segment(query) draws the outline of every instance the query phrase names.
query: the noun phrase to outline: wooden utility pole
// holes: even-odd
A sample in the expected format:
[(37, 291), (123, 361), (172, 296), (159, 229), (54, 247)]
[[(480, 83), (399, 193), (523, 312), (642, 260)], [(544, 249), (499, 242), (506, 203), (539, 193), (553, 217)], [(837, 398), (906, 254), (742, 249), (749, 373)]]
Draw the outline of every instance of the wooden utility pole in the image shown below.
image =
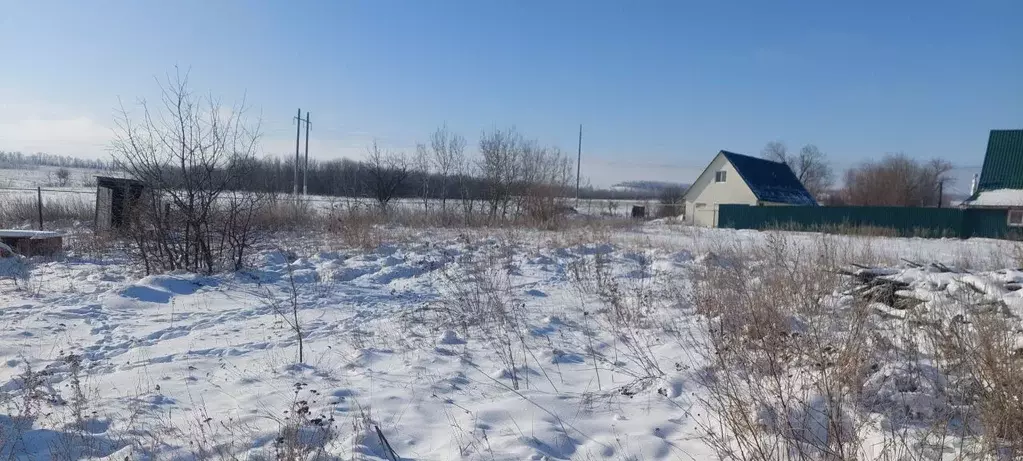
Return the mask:
[(308, 195), (308, 183), (309, 141), (310, 119), (310, 114), (308, 110), (307, 112), (305, 121), (306, 125), (305, 153), (303, 169), (303, 195)]
[(41, 187), (37, 187), (37, 205), (38, 213), (39, 229), (40, 231), (44, 230), (43, 223), (43, 208), (41, 191)]
[(299, 191), (299, 185), (300, 149), (301, 127), (301, 110), (299, 107), (296, 119), (296, 149), (294, 167), (293, 190), (293, 195), (297, 198)]
[(578, 209), (580, 197), (580, 190), (581, 168), (581, 154), (582, 132), (582, 124), (580, 124), (579, 129), (579, 135), (577, 157), (577, 170), (576, 193), (576, 208)]

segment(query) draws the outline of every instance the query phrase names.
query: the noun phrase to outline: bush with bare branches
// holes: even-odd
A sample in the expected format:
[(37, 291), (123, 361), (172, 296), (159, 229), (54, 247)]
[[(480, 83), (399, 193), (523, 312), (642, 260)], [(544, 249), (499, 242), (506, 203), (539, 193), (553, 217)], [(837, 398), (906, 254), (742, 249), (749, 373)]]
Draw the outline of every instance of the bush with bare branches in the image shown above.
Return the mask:
[(842, 200), (844, 204), (856, 206), (914, 206), (918, 207), (947, 205), (947, 199), (938, 195), (942, 193), (942, 183), (947, 184), (951, 179), (948, 175), (953, 166), (947, 161), (938, 159), (923, 162), (913, 159), (902, 153), (886, 155), (881, 161), (865, 163), (846, 172)]
[(161, 85), (162, 93), (159, 107), (153, 108), (143, 99), (139, 104), (141, 114), (134, 118), (122, 105), (113, 147), (115, 160), (121, 169), (147, 186), (149, 193), (134, 210), (133, 223), (130, 233), (146, 271), (169, 271), (179, 269), (206, 273), (239, 267), (254, 235), (252, 226), (254, 213), (266, 202), (260, 193), (228, 194), (228, 191), (239, 190), (256, 148), (260, 125), (247, 125), (244, 103), (228, 108), (212, 97), (198, 98), (189, 90), (187, 74), (178, 72)]
[(402, 154), (382, 151), (375, 140), (368, 152), (368, 161), (366, 165), (369, 190), (381, 210), (386, 211), (389, 203), (394, 199), (402, 186), (409, 176), (410, 168), (408, 161)]

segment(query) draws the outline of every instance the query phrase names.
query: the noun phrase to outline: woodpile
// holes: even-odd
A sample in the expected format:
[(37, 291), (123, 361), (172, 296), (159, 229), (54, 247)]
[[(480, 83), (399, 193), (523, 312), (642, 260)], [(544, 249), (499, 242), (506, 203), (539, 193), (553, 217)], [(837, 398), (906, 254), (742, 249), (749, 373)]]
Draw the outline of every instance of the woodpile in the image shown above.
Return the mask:
[(853, 278), (858, 284), (847, 292), (862, 301), (882, 303), (892, 308), (902, 310), (911, 308), (924, 302), (903, 292), (911, 287), (908, 283), (888, 278), (894, 272), (890, 270), (875, 268), (855, 264), (856, 270), (840, 270), (839, 274)]

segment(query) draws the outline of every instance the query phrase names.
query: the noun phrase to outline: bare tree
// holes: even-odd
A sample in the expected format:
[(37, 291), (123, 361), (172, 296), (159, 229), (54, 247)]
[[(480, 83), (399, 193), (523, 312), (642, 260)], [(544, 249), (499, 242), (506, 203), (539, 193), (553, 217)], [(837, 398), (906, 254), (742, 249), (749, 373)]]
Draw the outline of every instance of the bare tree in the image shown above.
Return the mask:
[(446, 126), (435, 131), (431, 139), (431, 145), (433, 156), (433, 163), (441, 181), (440, 194), (442, 210), (446, 212), (446, 203), (449, 193), (450, 183), (453, 175), (460, 174), (459, 170), (464, 160), (465, 139), (459, 135), (449, 132)]
[(66, 168), (61, 167), (57, 170), (55, 174), (58, 181), (58, 185), (61, 187), (66, 187), (70, 180), (70, 175), (71, 177), (70, 171)]
[(453, 165), (453, 170), (455, 174), (460, 201), (465, 225), (470, 225), (476, 212), (477, 196), (474, 189), (473, 166), (472, 162), (459, 155)]
[(948, 184), (951, 179), (948, 174), (953, 166), (947, 161), (938, 159), (922, 162), (913, 159), (902, 153), (886, 155), (881, 161), (866, 163), (847, 171), (845, 177), (845, 187), (842, 194), (842, 201), (849, 205), (864, 206), (936, 206), (943, 203), (944, 199), (939, 197), (942, 183)]
[(788, 163), (789, 158), (786, 145), (780, 141), (772, 141), (767, 143), (761, 152), (761, 157), (777, 162)]
[(366, 164), (367, 172), (368, 189), (382, 210), (386, 210), (391, 200), (396, 197), (398, 192), (409, 176), (409, 163), (403, 155), (394, 153), (386, 153), (380, 150), (375, 140), (368, 151), (368, 159)]
[(418, 193), (423, 205), (424, 212), (429, 212), (429, 202), (431, 198), (430, 193), (430, 186), (432, 165), (430, 152), (425, 144), (418, 144), (415, 155), (413, 159), (413, 167), (419, 180), (419, 187)]
[(520, 165), (516, 168), (518, 175), (515, 193), (519, 204), (518, 208), (537, 224), (546, 225), (552, 224), (569, 208), (565, 202), (573, 176), (574, 169), (570, 158), (564, 155), (559, 148), (543, 146), (534, 140), (521, 143), (521, 152), (518, 159)]
[(478, 164), (481, 178), (485, 184), (485, 199), (489, 206), (489, 212), (491, 219), (498, 217), (498, 210), (501, 218), (507, 216), (508, 208), (513, 198), (513, 188), (518, 179), (519, 157), (522, 151), (524, 140), (513, 128), (506, 131), (496, 130), (489, 133), (484, 132), (479, 142), (480, 158)]
[[(144, 99), (139, 102), (141, 115), (134, 119), (122, 105), (113, 146), (115, 161), (122, 170), (146, 184), (152, 194), (139, 200), (140, 206), (133, 210), (133, 237), (147, 271), (180, 269), (209, 273), (230, 265), (235, 267), (248, 243), (238, 246), (238, 241), (249, 242), (252, 237), (249, 226), (223, 225), (224, 213), (251, 213), (260, 201), (250, 200), (225, 210), (219, 200), (225, 191), (239, 189), (253, 158), (259, 136), (259, 123), (246, 124), (244, 102), (227, 108), (213, 97), (196, 97), (189, 91), (187, 74), (177, 73), (161, 84), (161, 104), (154, 112)], [(243, 232), (237, 235), (225, 235), (224, 232)]]
[(787, 164), (806, 189), (815, 197), (819, 197), (825, 195), (834, 183), (834, 175), (825, 155), (817, 146), (810, 144), (803, 146), (797, 155), (789, 154), (784, 143), (777, 141), (772, 141), (767, 144), (761, 152), (761, 156), (766, 159)]
[(660, 205), (658, 212), (658, 217), (676, 217), (681, 215), (684, 208), (684, 199), (685, 189), (681, 186), (670, 186), (662, 189), (660, 196)]

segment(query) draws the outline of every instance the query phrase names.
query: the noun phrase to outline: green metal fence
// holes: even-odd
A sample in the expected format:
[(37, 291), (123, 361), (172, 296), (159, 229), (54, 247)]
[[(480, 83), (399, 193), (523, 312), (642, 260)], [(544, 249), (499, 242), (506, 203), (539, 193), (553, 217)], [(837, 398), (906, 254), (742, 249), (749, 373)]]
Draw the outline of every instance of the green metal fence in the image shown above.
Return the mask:
[(827, 207), (719, 205), (718, 227), (741, 229), (782, 229), (841, 232), (874, 229), (901, 236), (938, 237), (956, 237), (960, 238), (979, 237), (1019, 239), (1023, 236), (1019, 230), (1007, 227), (1007, 210), (941, 208), (881, 207)]

